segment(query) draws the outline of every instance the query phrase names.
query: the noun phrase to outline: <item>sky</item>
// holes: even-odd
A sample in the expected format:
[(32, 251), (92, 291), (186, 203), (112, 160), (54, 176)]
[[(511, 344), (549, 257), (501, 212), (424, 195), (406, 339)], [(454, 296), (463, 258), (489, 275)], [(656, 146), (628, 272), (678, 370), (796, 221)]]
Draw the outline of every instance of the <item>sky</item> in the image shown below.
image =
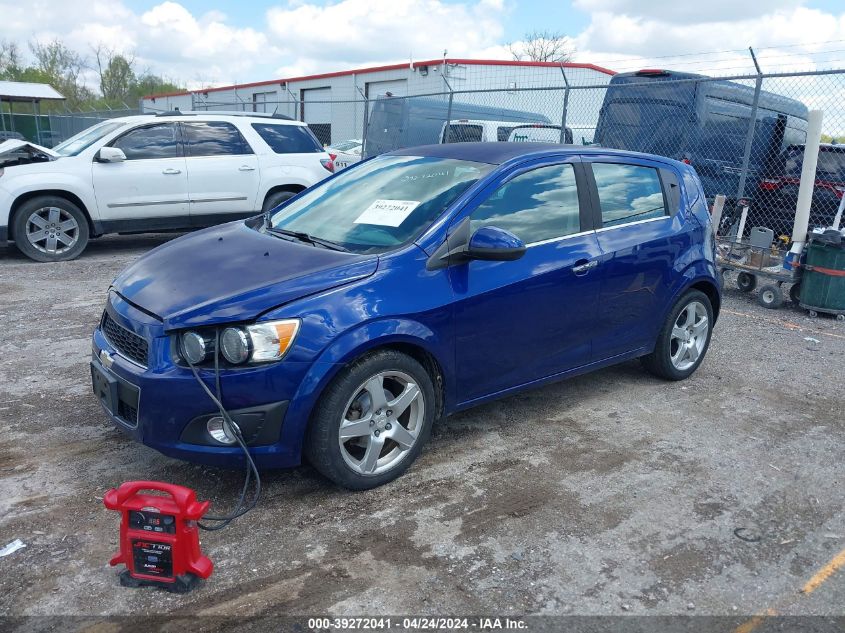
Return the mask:
[(754, 71), (746, 48), (753, 45), (764, 70), (775, 71), (845, 67), (845, 3), (841, 0), (577, 0), (343, 0), (233, 1), (217, 0), (144, 1), (138, 0), (0, 0), (0, 38), (21, 43), (59, 39), (90, 59), (96, 43), (134, 56), (138, 70), (149, 70), (192, 88), (272, 79), (406, 61), (439, 58), (446, 49), (450, 57), (510, 59), (507, 43), (518, 43), (527, 32), (537, 29), (559, 31), (570, 39), (575, 61), (596, 64), (620, 71), (657, 66), (710, 74), (739, 74)]

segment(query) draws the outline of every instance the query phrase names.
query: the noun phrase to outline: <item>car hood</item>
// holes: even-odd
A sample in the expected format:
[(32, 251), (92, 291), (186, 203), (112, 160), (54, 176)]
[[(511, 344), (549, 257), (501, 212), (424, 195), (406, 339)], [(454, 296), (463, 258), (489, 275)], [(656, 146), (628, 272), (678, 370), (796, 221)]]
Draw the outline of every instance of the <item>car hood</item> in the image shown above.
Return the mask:
[(0, 143), (0, 157), (22, 150), (30, 152), (36, 152), (44, 154), (53, 159), (62, 157), (61, 155), (48, 148), (23, 140), (15, 139), (10, 139)]
[(375, 272), (378, 265), (378, 256), (351, 254), (291, 241), (256, 231), (246, 222), (234, 222), (187, 235), (156, 248), (123, 271), (113, 283), (113, 289), (132, 304), (160, 318), (167, 330), (249, 320), (271, 309), (299, 298), (367, 277)]

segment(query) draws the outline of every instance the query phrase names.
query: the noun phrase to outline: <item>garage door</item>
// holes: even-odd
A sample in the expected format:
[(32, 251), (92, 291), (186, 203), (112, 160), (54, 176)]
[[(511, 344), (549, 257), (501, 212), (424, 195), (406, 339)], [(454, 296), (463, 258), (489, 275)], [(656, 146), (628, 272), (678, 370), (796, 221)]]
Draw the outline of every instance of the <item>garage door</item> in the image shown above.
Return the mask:
[(306, 122), (323, 145), (331, 144), (331, 125), (332, 117), (331, 88), (301, 89), (301, 104), (302, 120)]
[(401, 79), (397, 80), (369, 82), (366, 85), (368, 98), (375, 98), (381, 96), (385, 96), (388, 92), (393, 96), (407, 96), (407, 80)]

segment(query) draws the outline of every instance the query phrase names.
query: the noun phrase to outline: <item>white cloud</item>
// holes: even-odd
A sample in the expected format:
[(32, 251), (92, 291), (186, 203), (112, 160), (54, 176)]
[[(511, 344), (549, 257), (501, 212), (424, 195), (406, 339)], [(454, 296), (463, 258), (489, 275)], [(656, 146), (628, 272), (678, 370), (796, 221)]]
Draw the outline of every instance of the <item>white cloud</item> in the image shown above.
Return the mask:
[[(845, 39), (845, 12), (839, 15), (800, 6), (790, 8), (795, 2), (784, 0), (770, 2), (774, 10), (745, 17), (747, 11), (737, 2), (734, 10), (697, 12), (698, 19), (691, 18), (674, 24), (675, 12), (665, 15), (647, 10), (653, 3), (644, 3), (644, 13), (635, 13), (631, 0), (578, 0), (579, 6), (591, 5), (598, 9), (591, 17), (591, 24), (575, 38), (580, 59), (609, 64), (613, 69), (626, 70), (652, 65), (684, 69), (705, 74), (754, 72), (754, 65), (745, 47), (754, 46), (764, 71), (808, 70), (836, 59), (824, 50), (841, 49), (841, 45), (831, 46), (829, 41)], [(736, 48), (731, 52), (700, 54), (704, 51), (723, 51)], [(604, 10), (615, 6), (619, 11)], [(838, 55), (838, 61), (845, 59), (845, 55)], [(713, 0), (719, 6), (724, 0)], [(708, 16), (719, 15), (718, 21)], [(688, 3), (675, 3), (687, 7)]]
[[(229, 16), (217, 10), (194, 14), (176, 1), (163, 1), (137, 13), (120, 0), (0, 0), (0, 37), (20, 42), (58, 38), (89, 58), (96, 43), (135, 55), (138, 67), (186, 82), (192, 87), (261, 80), (428, 58), (439, 58), (446, 48), (450, 56), (510, 59), (503, 27), (511, 14), (520, 10), (519, 0), (338, 0), (328, 3), (315, 0), (290, 0), (256, 16), (253, 27), (235, 26)], [(590, 15), (590, 24), (580, 33), (571, 33), (576, 49), (576, 61), (589, 62), (620, 70), (662, 66), (707, 74), (748, 73), (754, 69), (745, 47), (754, 45), (764, 70), (808, 69), (845, 63), (845, 53), (825, 52), (844, 48), (841, 44), (819, 44), (832, 40), (845, 40), (845, 14), (806, 8), (804, 0), (708, 0), (706, 12), (699, 3), (658, 0), (573, 0), (576, 7)], [(734, 52), (689, 56), (703, 51), (721, 51), (738, 48)], [(237, 11), (250, 10), (242, 4)]]
[[(0, 39), (12, 39), (26, 48), (25, 43), (33, 40), (46, 41), (57, 38), (87, 58), (93, 58), (93, 49), (98, 43), (118, 51), (135, 54), (138, 70), (147, 70), (192, 84), (222, 83), (249, 80), (262, 63), (267, 52), (274, 50), (263, 31), (250, 28), (237, 28), (228, 24), (226, 16), (216, 10), (196, 17), (177, 2), (163, 2), (138, 15), (118, 0), (66, 0), (60, 3), (47, 0), (30, 0), (26, 2), (0, 0)], [(93, 86), (93, 72), (88, 77)]]
[(605, 13), (632, 16), (647, 20), (652, 20), (666, 23), (695, 24), (753, 19), (772, 12), (796, 8), (804, 3), (800, 0), (708, 0), (705, 6), (698, 2), (682, 1), (668, 2), (664, 0), (574, 0), (573, 5), (588, 14)]
[(452, 56), (470, 55), (499, 41), (503, 34), (501, 20), (504, 9), (502, 0), (481, 0), (476, 3), (447, 3), (440, 0), (343, 0), (323, 6), (308, 3), (282, 8), (272, 8), (267, 13), (268, 30), (281, 51), (292, 58), (296, 67), (304, 68), (317, 62), (330, 62), (334, 68), (403, 61), (412, 57), (418, 59), (439, 57), (446, 48)]

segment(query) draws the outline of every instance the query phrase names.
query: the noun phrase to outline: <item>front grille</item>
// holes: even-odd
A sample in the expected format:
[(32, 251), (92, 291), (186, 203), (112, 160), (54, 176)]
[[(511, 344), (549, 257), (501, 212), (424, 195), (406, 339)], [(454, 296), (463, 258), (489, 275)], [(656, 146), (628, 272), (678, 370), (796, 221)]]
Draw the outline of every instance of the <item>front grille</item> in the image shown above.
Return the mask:
[(136, 408), (121, 400), (118, 404), (118, 408), (117, 415), (123, 419), (132, 426), (136, 426), (138, 422), (138, 413)]
[(148, 344), (146, 340), (115, 322), (106, 311), (102, 317), (101, 327), (105, 337), (114, 348), (122, 355), (146, 367), (148, 362)]

